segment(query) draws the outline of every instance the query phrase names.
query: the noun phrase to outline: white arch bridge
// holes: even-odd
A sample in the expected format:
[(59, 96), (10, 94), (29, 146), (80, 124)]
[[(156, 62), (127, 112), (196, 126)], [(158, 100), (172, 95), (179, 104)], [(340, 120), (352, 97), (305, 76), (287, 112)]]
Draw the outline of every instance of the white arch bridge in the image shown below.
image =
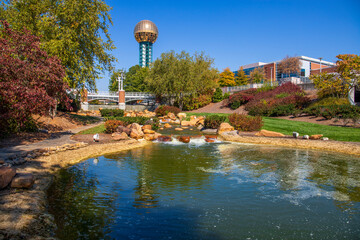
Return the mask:
[[(117, 92), (111, 92), (100, 91), (96, 92), (88, 92), (87, 95), (87, 101), (90, 102), (94, 100), (102, 100), (115, 102), (119, 103), (119, 93)], [(155, 95), (151, 94), (152, 93), (140, 92), (125, 92), (125, 102), (129, 102), (138, 101), (140, 100), (146, 102), (151, 102), (155, 101)]]

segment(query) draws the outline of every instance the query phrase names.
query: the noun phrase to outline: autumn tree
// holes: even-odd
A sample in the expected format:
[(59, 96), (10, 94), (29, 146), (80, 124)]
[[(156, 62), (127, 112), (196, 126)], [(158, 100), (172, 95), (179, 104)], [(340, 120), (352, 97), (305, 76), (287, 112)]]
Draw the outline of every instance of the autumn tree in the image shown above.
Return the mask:
[(109, 12), (112, 9), (102, 0), (9, 0), (0, 2), (0, 19), (6, 19), (12, 28), (21, 31), (25, 27), (31, 31), (31, 33), (39, 37), (41, 41), (41, 48), (46, 51), (49, 55), (58, 57), (65, 69), (66, 73), (64, 80), (68, 83), (71, 88), (76, 88), (80, 89), (85, 87), (91, 90), (96, 89), (96, 80), (102, 72), (112, 70), (112, 65), (115, 59), (109, 52), (115, 48), (108, 31), (109, 26), (112, 22)]
[(239, 70), (237, 75), (235, 79), (236, 85), (240, 86), (243, 85), (247, 85), (249, 83), (249, 79), (247, 75), (245, 73), (243, 69), (243, 68), (242, 66)]
[(337, 56), (338, 59), (337, 64), (337, 71), (341, 80), (350, 87), (359, 86), (360, 82), (360, 57), (359, 55), (351, 54), (342, 54)]
[(212, 67), (214, 60), (206, 56), (203, 53), (192, 56), (185, 52), (177, 53), (171, 51), (166, 53), (162, 53), (159, 59), (155, 60), (149, 72), (149, 75), (146, 77), (145, 82), (148, 86), (150, 91), (157, 95), (157, 97), (165, 99), (169, 105), (177, 105), (182, 109), (184, 105), (184, 101), (195, 98), (204, 93), (210, 91), (217, 87), (216, 81), (218, 77), (218, 71)]
[(221, 87), (228, 86), (234, 86), (236, 85), (235, 78), (235, 74), (229, 69), (231, 68), (225, 68), (224, 70), (220, 75), (219, 83)]
[(250, 74), (250, 75), (249, 79), (251, 83), (260, 83), (265, 77), (265, 75), (264, 70), (265, 69), (257, 67), (259, 68), (255, 68)]
[(31, 114), (38, 114), (44, 115), (52, 113), (59, 101), (69, 104), (69, 100), (66, 93), (67, 85), (63, 80), (65, 73), (63, 66), (58, 58), (49, 56), (45, 51), (41, 50), (39, 38), (33, 35), (26, 29), (21, 32), (11, 29), (7, 22), (2, 21), (0, 35), (0, 99), (0, 132), (20, 131), (25, 129), (27, 124), (32, 121)]
[(315, 86), (316, 89), (318, 89), (318, 95), (320, 98), (329, 97), (346, 97), (349, 91), (349, 84), (346, 83), (340, 79), (338, 74), (328, 73), (320, 73), (322, 74), (311, 75), (310, 78), (313, 82)]
[(288, 74), (290, 76), (291, 73), (299, 74), (301, 69), (301, 62), (299, 58), (297, 57), (292, 57), (286, 56), (285, 58), (278, 63), (277, 68), (278, 73), (284, 74)]

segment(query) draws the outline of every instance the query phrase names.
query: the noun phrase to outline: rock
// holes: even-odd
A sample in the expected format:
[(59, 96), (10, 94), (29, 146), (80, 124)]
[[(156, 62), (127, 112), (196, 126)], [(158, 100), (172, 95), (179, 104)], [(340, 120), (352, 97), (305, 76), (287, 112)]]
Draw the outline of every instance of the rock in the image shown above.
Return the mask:
[(201, 131), (204, 133), (209, 134), (216, 134), (218, 130), (216, 129), (205, 129)]
[[(142, 128), (143, 132), (146, 128), (148, 130), (152, 130), (152, 126), (150, 125), (144, 125)], [(145, 133), (145, 132), (144, 131), (144, 133)]]
[(158, 141), (163, 142), (171, 142), (172, 140), (173, 139), (169, 136), (159, 136), (157, 139)]
[(293, 136), (294, 138), (298, 138), (299, 137), (299, 133), (297, 132), (293, 132)]
[(183, 119), (186, 118), (187, 114), (186, 116), (186, 113), (178, 113), (177, 116), (179, 119)]
[(0, 164), (4, 164), (6, 162), (2, 159), (0, 159)]
[(196, 122), (186, 121), (181, 121), (181, 126), (194, 126)]
[(144, 134), (144, 139), (148, 141), (153, 141), (157, 139), (155, 136), (155, 134)]
[(180, 127), (183, 129), (188, 129), (190, 127)]
[(142, 138), (144, 134), (143, 133), (138, 131), (138, 130), (134, 128), (134, 129), (131, 130), (130, 137), (134, 139), (140, 139)]
[(14, 188), (26, 188), (28, 189), (32, 187), (34, 183), (35, 180), (33, 175), (31, 174), (17, 174), (13, 179), (11, 183), (11, 187)]
[(170, 112), (167, 114), (167, 118), (168, 117), (172, 120), (176, 120), (176, 117), (174, 113)]
[(9, 167), (5, 166), (1, 166), (3, 167), (0, 167), (0, 189), (2, 189), (6, 187), (11, 181), (15, 175), (16, 173), (16, 169), (14, 168)]
[(206, 138), (205, 141), (209, 143), (214, 143), (215, 141), (215, 139)]
[(323, 137), (322, 140), (327, 141), (330, 139), (326, 137)]
[(126, 140), (128, 139), (128, 135), (124, 132), (120, 133), (116, 132), (117, 133), (113, 133), (112, 136), (113, 140), (118, 141), (122, 140)]
[(178, 131), (183, 131), (185, 129), (180, 128), (176, 128), (173, 130)]
[(204, 125), (204, 119), (200, 119), (202, 120), (198, 120), (196, 123), (196, 125)]
[(190, 141), (190, 137), (188, 136), (180, 136), (178, 139), (179, 141), (185, 143), (189, 143)]
[(220, 134), (224, 132), (234, 131), (234, 127), (233, 127), (228, 123), (221, 123), (217, 131), (218, 134)]
[(205, 138), (213, 139), (217, 139), (217, 135), (205, 135)]
[(144, 129), (143, 133), (144, 131), (144, 134), (153, 134), (156, 132), (154, 130), (148, 129)]
[(256, 136), (271, 137), (282, 137), (286, 136), (284, 134), (272, 131), (264, 130), (262, 130), (260, 131), (255, 134)]
[(309, 139), (309, 135), (305, 135), (304, 134), (303, 139)]
[(164, 130), (164, 128), (159, 128), (159, 130)]
[(165, 125), (164, 123), (164, 128), (171, 128), (172, 126), (170, 124), (166, 123)]
[(324, 136), (321, 134), (315, 134), (317, 135), (312, 135), (311, 134), (310, 139), (314, 140), (318, 140), (322, 138)]
[(177, 120), (171, 120), (170, 123), (180, 125), (181, 123), (179, 119), (175, 119)]
[(155, 140), (159, 138), (161, 135), (162, 137), (162, 134), (155, 132), (154, 135)]
[(140, 135), (141, 132), (142, 134), (142, 127), (137, 123), (132, 123), (130, 127), (130, 129), (136, 129)]
[(198, 125), (196, 128), (199, 130), (203, 130), (204, 128), (204, 126), (202, 125)]

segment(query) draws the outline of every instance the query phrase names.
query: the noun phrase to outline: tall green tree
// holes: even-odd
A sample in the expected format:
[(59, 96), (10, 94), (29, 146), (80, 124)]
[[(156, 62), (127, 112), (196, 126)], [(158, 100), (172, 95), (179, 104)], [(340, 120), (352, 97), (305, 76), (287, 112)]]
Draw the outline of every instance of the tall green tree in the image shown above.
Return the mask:
[(242, 66), (239, 70), (237, 75), (235, 79), (236, 85), (240, 86), (243, 85), (247, 85), (249, 83), (249, 79), (247, 75), (245, 73), (243, 69), (243, 68)]
[(202, 53), (191, 56), (187, 52), (176, 53), (172, 51), (161, 54), (161, 57), (154, 62), (145, 81), (148, 84), (149, 90), (158, 96), (164, 98), (169, 105), (177, 105), (182, 109), (184, 105), (184, 99), (195, 98), (204, 93), (217, 87), (216, 81), (218, 77), (218, 71), (212, 67), (214, 60), (206, 56)]
[(235, 78), (235, 74), (229, 69), (231, 68), (225, 68), (223, 72), (221, 74), (220, 72), (220, 77), (219, 82), (220, 86), (234, 86), (236, 85)]
[(260, 83), (264, 78), (265, 80), (265, 77), (264, 70), (265, 69), (257, 67), (259, 68), (255, 68), (250, 74), (250, 78), (249, 79), (251, 83)]
[(57, 56), (65, 68), (66, 74), (64, 80), (68, 83), (71, 88), (81, 88), (85, 87), (91, 90), (96, 89), (96, 84), (95, 80), (99, 77), (99, 74), (107, 70), (112, 70), (112, 65), (115, 59), (109, 52), (115, 48), (108, 32), (109, 25), (113, 23), (108, 12), (112, 9), (102, 0), (6, 0), (0, 2), (0, 19), (5, 19), (13, 29), (22, 31), (25, 27), (33, 34), (39, 36), (41, 41), (41, 48), (45, 50), (52, 56)]
[[(148, 76), (149, 72), (149, 68), (145, 67), (141, 67), (138, 65), (136, 65), (131, 67), (128, 71), (129, 72), (125, 72), (124, 86), (124, 90), (130, 92), (148, 92), (148, 87), (146, 83), (145, 82), (145, 78)], [(118, 71), (114, 71), (110, 79), (109, 84), (109, 90), (112, 91), (118, 91), (118, 78), (123, 70), (116, 70)]]

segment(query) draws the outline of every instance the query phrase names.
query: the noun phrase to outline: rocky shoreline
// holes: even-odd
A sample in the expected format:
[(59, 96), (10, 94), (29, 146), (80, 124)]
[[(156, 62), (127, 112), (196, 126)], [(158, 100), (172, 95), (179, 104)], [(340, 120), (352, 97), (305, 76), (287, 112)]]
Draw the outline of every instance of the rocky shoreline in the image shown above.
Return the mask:
[(84, 145), (77, 147), (71, 146), (66, 149), (63, 147), (55, 148), (31, 159), (27, 159), (23, 164), (17, 166), (16, 171), (19, 174), (32, 174), (34, 180), (34, 184), (30, 189), (16, 188), (6, 188), (0, 192), (0, 239), (53, 239), (52, 236), (56, 227), (53, 216), (47, 213), (47, 196), (46, 191), (51, 184), (56, 173), (60, 169), (73, 165), (91, 157), (128, 150), (144, 146), (152, 143), (144, 140), (140, 141), (132, 139), (113, 143), (90, 145), (88, 146)]

